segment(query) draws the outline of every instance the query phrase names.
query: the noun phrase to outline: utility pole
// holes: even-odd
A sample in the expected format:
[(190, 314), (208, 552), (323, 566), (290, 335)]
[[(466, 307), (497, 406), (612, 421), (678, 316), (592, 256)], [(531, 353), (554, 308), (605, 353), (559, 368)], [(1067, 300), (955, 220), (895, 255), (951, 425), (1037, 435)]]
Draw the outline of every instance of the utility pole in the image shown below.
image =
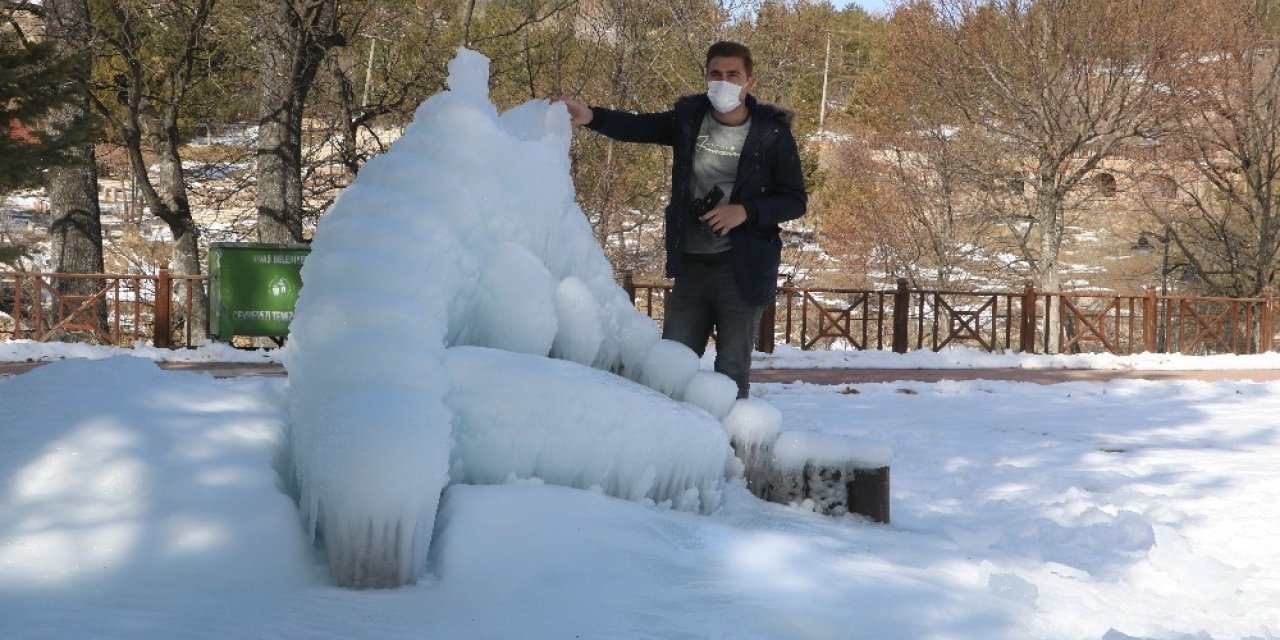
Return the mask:
[(818, 125), (819, 132), (824, 131), (825, 115), (827, 99), (828, 87), (829, 66), (831, 49), (831, 33), (827, 31), (826, 38), (826, 46), (824, 62), (822, 87)]
[(367, 107), (369, 96), (372, 71), (377, 39), (370, 34), (369, 39), (370, 43), (369, 54), (367, 62), (366, 73), (362, 94), (361, 107), (363, 108)]

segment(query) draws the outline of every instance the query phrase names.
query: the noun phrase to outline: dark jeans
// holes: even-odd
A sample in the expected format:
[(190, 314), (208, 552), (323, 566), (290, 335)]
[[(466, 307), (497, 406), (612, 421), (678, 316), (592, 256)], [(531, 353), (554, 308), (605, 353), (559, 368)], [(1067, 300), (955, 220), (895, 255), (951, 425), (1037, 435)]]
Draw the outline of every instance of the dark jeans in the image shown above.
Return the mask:
[(743, 302), (736, 282), (731, 264), (707, 264), (685, 261), (666, 301), (663, 337), (686, 345), (701, 357), (704, 352), (713, 328), (716, 333), (716, 349), (715, 370), (733, 379), (737, 383), (739, 399), (749, 395), (751, 357), (764, 305), (753, 306)]

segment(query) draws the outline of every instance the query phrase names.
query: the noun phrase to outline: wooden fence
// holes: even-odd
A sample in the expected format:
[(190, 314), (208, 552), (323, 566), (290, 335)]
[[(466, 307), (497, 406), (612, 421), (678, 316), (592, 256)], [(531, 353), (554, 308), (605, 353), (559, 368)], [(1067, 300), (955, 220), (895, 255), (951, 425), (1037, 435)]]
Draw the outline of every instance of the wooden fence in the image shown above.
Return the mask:
[(156, 275), (126, 274), (79, 274), (16, 272), (0, 273), (0, 339), (29, 339), (37, 341), (71, 341), (123, 346), (130, 346), (137, 342), (149, 343), (158, 347), (190, 346), (203, 340), (204, 326), (196, 330), (193, 297), (198, 289), (204, 287), (205, 275), (173, 275), (163, 266)]
[[(758, 350), (770, 352), (778, 342), (806, 349), (839, 348), (909, 351), (964, 345), (991, 352), (1007, 350), (1032, 353), (1131, 353), (1246, 354), (1273, 351), (1277, 330), (1275, 309), (1280, 298), (1224, 298), (1158, 295), (1154, 288), (1141, 295), (1039, 292), (1029, 286), (1020, 292), (972, 292), (912, 289), (902, 280), (894, 290), (782, 288), (762, 320)], [(160, 347), (191, 346), (205, 336), (204, 320), (194, 315), (193, 294), (205, 285), (205, 276), (173, 276), (163, 267), (156, 275), (0, 273), (0, 339), (30, 339), (40, 341), (77, 341), (126, 346), (142, 341)], [(625, 274), (622, 281), (635, 306), (659, 320), (671, 284), (637, 284)]]
[[(771, 353), (776, 343), (795, 345), (802, 349), (831, 348), (890, 350), (901, 353), (926, 349), (937, 351), (952, 345), (964, 345), (990, 352), (1009, 351), (1032, 353), (1108, 353), (1125, 356), (1133, 353), (1246, 354), (1272, 351), (1277, 330), (1275, 309), (1280, 298), (1229, 298), (1159, 295), (1153, 287), (1141, 295), (1040, 292), (1028, 285), (1022, 292), (974, 292), (910, 289), (904, 279), (892, 290), (780, 288), (775, 305), (766, 309), (757, 349)], [(637, 308), (660, 320), (670, 284), (636, 284), (624, 274), (623, 283)]]

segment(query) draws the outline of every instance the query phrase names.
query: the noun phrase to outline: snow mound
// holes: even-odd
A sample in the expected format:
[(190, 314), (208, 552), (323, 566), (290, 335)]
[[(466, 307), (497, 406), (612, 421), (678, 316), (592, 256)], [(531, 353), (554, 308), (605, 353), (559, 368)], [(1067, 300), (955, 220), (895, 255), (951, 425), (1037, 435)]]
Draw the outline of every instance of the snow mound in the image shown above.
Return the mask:
[[(213, 382), (208, 376), (166, 372), (144, 358), (121, 356), (94, 360), (78, 358), (52, 363), (0, 382), (0, 532), (0, 638), (143, 637), (191, 637), (181, 632), (148, 634), (135, 616), (128, 633), (118, 632), (130, 618), (119, 610), (140, 602), (152, 616), (184, 615), (182, 590), (200, 585), (200, 605), (208, 612), (209, 597), (230, 593), (242, 601), (260, 601), (313, 583), (308, 551), (298, 535), (281, 535), (296, 530), (296, 510), (279, 489), (271, 458), (281, 445), (282, 419), (279, 396), (261, 393), (268, 381)], [(156, 607), (158, 593), (166, 604)]]
[[(411, 582), (424, 573), (441, 492), (450, 481), (501, 481), (499, 474), (538, 475), (573, 486), (598, 486), (618, 497), (669, 503), (676, 508), (706, 510), (716, 507), (725, 469), (723, 434), (708, 434), (706, 415), (641, 392), (625, 380), (607, 381), (565, 367), (588, 365), (642, 382), (672, 398), (688, 398), (715, 415), (724, 409), (718, 391), (685, 392), (698, 370), (698, 358), (684, 346), (659, 340), (653, 322), (633, 308), (576, 202), (568, 157), (572, 129), (565, 106), (536, 99), (500, 114), (488, 97), (488, 58), (462, 48), (449, 64), (449, 89), (424, 101), (402, 137), (384, 154), (370, 160), (321, 221), (302, 273), (303, 283), (283, 360), (290, 376), (291, 462), (297, 497), (311, 536), (323, 540), (335, 580), (346, 587), (389, 587)], [(530, 366), (528, 358), (562, 358), (564, 368)], [(561, 376), (559, 386), (539, 382), (530, 370)], [(448, 352), (464, 345), (502, 350), (498, 353)], [(619, 415), (634, 410), (646, 423)], [(449, 475), (455, 462), (462, 478)], [(516, 450), (516, 440), (533, 448)]]

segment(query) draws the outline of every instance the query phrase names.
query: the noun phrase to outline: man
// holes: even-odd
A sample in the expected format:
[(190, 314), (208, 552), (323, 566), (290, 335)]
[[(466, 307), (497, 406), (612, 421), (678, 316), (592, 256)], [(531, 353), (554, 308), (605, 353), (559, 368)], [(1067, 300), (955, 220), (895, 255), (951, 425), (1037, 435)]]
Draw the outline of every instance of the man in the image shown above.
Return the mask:
[(671, 198), (665, 217), (666, 272), (676, 281), (666, 303), (663, 337), (685, 344), (701, 357), (714, 327), (717, 345), (715, 369), (736, 381), (740, 399), (749, 394), (750, 357), (762, 312), (775, 299), (781, 248), (778, 224), (804, 215), (808, 201), (796, 143), (790, 129), (791, 113), (757, 101), (750, 93), (756, 83), (750, 50), (740, 43), (718, 42), (707, 50), (705, 65), (708, 93), (681, 98), (669, 112), (634, 114), (589, 106), (573, 99), (564, 99), (574, 125), (582, 125), (619, 141), (661, 144), (673, 147)]

